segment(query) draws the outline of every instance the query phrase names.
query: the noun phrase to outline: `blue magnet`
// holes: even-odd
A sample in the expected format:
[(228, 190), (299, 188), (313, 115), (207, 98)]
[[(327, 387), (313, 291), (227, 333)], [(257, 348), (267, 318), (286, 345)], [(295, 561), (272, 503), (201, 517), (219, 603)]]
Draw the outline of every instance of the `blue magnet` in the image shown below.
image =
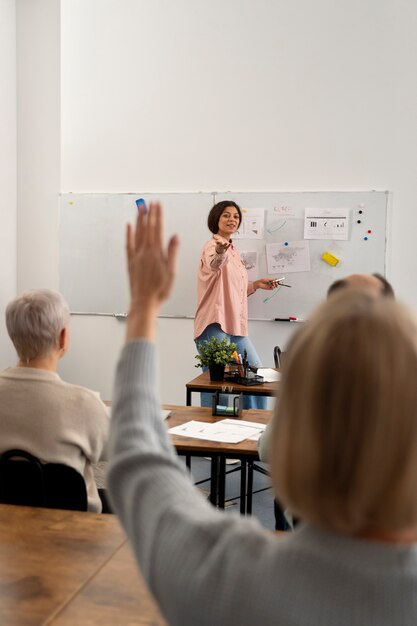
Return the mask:
[(288, 242), (285, 242), (284, 245), (287, 246), (288, 246)]
[(363, 241), (367, 241), (368, 239), (368, 238), (366, 235), (363, 239), (365, 240)]
[(136, 205), (138, 210), (143, 206), (146, 210), (146, 204), (144, 199), (142, 198), (136, 199)]

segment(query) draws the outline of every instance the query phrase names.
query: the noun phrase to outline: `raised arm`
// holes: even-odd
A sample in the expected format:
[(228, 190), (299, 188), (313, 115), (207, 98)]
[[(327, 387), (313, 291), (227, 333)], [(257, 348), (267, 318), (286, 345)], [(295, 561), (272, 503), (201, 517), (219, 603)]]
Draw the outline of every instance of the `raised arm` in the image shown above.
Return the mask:
[(174, 283), (178, 248), (178, 238), (175, 234), (170, 240), (166, 251), (163, 245), (163, 220), (162, 209), (159, 203), (151, 203), (148, 215), (144, 207), (140, 208), (135, 231), (129, 223), (127, 229), (126, 246), (131, 299), (127, 323), (127, 340), (141, 338), (154, 341), (156, 320), (160, 308), (163, 302), (169, 297)]

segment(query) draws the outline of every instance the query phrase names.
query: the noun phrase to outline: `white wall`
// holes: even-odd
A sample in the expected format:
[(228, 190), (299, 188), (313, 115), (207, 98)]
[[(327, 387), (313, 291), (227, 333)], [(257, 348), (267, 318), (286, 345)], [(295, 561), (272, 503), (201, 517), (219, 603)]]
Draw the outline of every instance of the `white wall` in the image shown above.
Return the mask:
[(1, 86), (0, 111), (0, 220), (1, 224), (0, 235), (0, 370), (16, 360), (15, 353), (6, 331), (4, 323), (4, 311), (7, 304), (16, 294), (16, 179), (17, 173), (16, 150), (16, 25), (15, 0), (0, 0), (0, 82)]
[[(417, 4), (412, 0), (318, 0), (313, 3), (308, 0), (210, 0), (61, 0), (62, 146), (62, 191), (137, 191), (361, 189), (389, 189), (393, 191), (389, 273), (398, 295), (417, 307), (415, 238), (417, 231), (417, 115), (417, 39)], [(73, 347), (61, 369), (65, 377), (99, 389), (105, 397), (110, 397), (114, 360), (123, 337), (123, 326), (113, 319), (77, 318), (72, 323)], [(20, 206), (21, 217), (37, 242), (36, 257), (31, 241), (19, 246), (19, 283), (55, 283), (59, 252), (53, 235), (57, 217), (39, 198)], [(195, 374), (191, 322), (184, 320), (160, 320), (163, 401), (184, 402), (184, 383)], [(286, 341), (271, 324), (253, 322), (249, 331), (266, 365), (272, 363), (272, 345)], [(55, 133), (55, 116), (50, 127), (42, 126), (42, 136), (50, 142)], [(56, 71), (46, 63), (43, 71), (45, 76)], [(49, 0), (38, 0), (38, 4), (51, 8)], [(180, 233), (184, 247), (190, 233)], [(39, 190), (48, 196), (44, 179)]]
[(17, 0), (17, 75), (18, 155), (18, 291), (46, 287), (58, 288), (58, 196), (60, 188), (60, 3), (54, 0)]

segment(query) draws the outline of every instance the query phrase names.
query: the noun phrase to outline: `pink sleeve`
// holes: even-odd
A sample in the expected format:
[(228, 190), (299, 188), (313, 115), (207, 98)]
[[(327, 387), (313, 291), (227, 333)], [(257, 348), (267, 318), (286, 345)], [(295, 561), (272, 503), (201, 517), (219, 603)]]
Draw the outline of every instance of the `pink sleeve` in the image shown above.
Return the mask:
[(247, 292), (247, 296), (249, 296), (256, 292), (256, 290), (254, 286), (254, 282), (248, 282)]

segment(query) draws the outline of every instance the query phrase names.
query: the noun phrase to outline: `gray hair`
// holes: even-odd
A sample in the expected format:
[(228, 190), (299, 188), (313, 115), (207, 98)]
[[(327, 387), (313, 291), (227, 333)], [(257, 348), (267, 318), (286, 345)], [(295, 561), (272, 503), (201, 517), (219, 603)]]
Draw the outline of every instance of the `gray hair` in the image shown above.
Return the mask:
[(40, 290), (33, 290), (25, 292), (9, 303), (6, 309), (6, 324), (8, 332), (20, 359), (26, 362), (36, 358), (43, 357), (59, 347), (59, 337), (62, 330), (68, 325), (70, 318), (70, 313), (68, 304), (60, 293), (52, 290), (44, 289)]

